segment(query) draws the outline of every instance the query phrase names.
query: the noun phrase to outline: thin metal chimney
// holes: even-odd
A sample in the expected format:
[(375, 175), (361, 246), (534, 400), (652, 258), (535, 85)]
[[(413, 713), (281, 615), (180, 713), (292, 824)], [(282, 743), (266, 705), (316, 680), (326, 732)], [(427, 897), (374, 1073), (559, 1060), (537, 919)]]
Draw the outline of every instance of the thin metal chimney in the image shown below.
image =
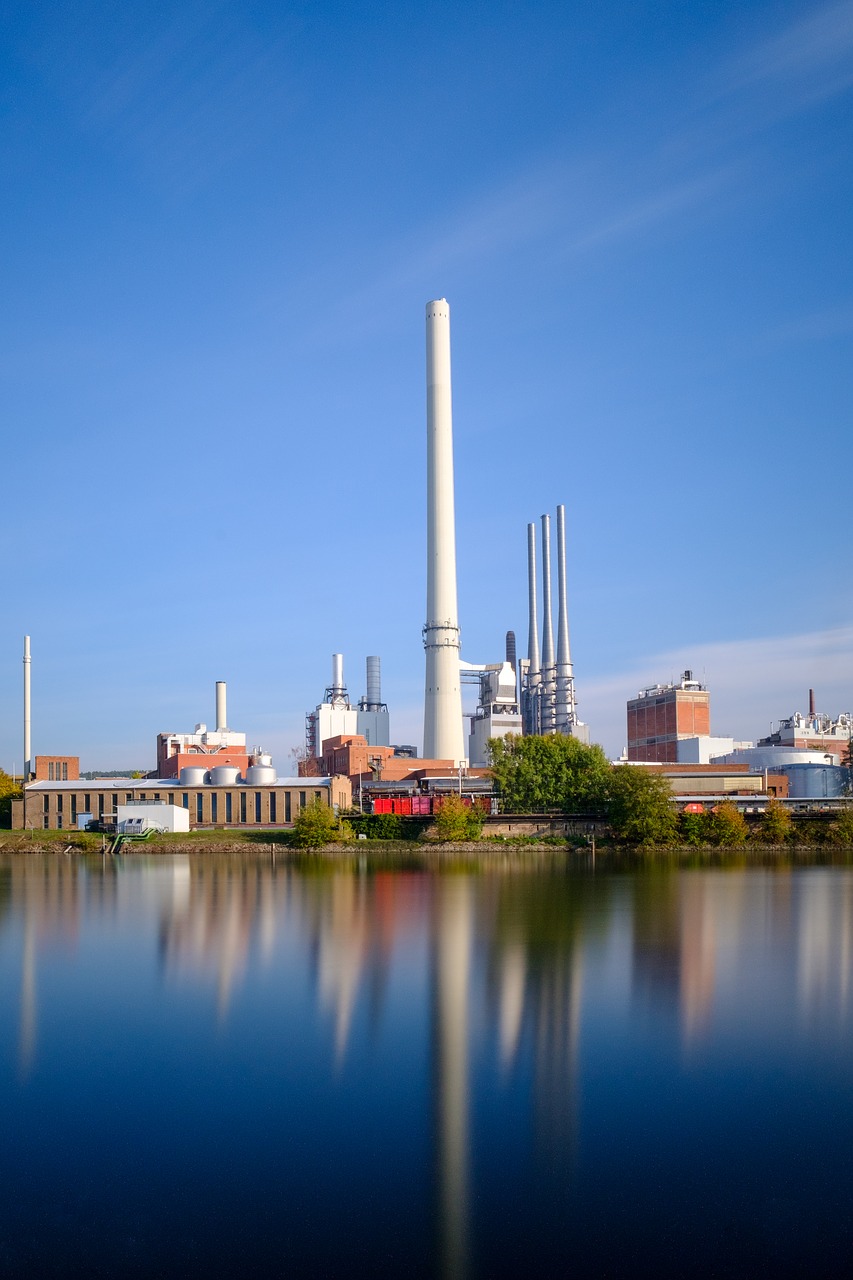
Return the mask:
[(29, 780), (31, 769), (32, 750), (31, 743), (31, 665), (30, 636), (26, 635), (24, 639), (23, 666), (24, 698), (24, 740), (23, 744), (24, 758), (22, 772), (22, 776), (25, 782)]
[(570, 651), (567, 598), (566, 554), (565, 537), (565, 506), (560, 504), (557, 508), (558, 608), (558, 630), (555, 693), (555, 727), (559, 733), (568, 733), (576, 718), (573, 674)]
[(815, 701), (814, 690), (810, 688), (809, 691), (809, 718), (812, 719), (815, 717)]
[(378, 711), (381, 707), (381, 665), (379, 656), (367, 656), (366, 661), (366, 709), (370, 711)]
[(527, 525), (529, 608), (528, 653), (527, 701), (526, 713), (527, 723), (524, 731), (533, 735), (540, 733), (539, 697), (540, 693), (541, 671), (538, 624), (536, 545), (536, 530), (534, 522)]
[(550, 516), (545, 514), (541, 516), (542, 528), (543, 620), (542, 657), (542, 733), (552, 733), (555, 728), (555, 671), (551, 592), (550, 529)]
[(226, 700), (226, 683), (223, 681), (216, 681), (216, 732), (227, 731)]
[(326, 691), (326, 701), (334, 706), (348, 706), (348, 695), (343, 676), (343, 655), (335, 652), (332, 656), (332, 683)]
[(450, 760), (459, 765), (465, 758), (462, 712), (456, 566), (449, 305), (444, 298), (426, 304), (427, 458), (427, 616), (423, 631), (425, 654), (424, 757)]

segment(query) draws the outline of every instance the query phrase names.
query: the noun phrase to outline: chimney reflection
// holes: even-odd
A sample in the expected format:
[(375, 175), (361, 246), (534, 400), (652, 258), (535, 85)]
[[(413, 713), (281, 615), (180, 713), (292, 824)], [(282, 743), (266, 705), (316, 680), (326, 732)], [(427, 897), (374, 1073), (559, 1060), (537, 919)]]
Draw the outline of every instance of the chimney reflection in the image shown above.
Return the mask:
[(434, 882), (433, 908), (432, 983), (436, 1188), (441, 1274), (449, 1280), (461, 1280), (468, 1271), (469, 1163), (469, 1105), (468, 1048), (469, 998), (472, 932), (472, 887), (468, 876), (438, 876)]

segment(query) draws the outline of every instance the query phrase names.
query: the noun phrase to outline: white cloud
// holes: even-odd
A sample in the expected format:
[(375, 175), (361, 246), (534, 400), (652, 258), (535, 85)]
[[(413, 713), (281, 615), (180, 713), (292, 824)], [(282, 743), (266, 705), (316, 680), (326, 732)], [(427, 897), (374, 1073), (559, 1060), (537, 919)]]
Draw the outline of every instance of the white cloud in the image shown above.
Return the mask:
[(626, 741), (626, 702), (641, 688), (675, 679), (688, 668), (711, 689), (711, 733), (753, 740), (768, 733), (772, 722), (798, 711), (807, 711), (808, 688), (815, 688), (818, 710), (832, 715), (853, 709), (853, 625), (792, 636), (691, 645), (648, 656), (629, 670), (597, 680), (579, 682), (580, 714), (590, 724), (592, 739), (602, 742), (609, 754), (619, 754)]

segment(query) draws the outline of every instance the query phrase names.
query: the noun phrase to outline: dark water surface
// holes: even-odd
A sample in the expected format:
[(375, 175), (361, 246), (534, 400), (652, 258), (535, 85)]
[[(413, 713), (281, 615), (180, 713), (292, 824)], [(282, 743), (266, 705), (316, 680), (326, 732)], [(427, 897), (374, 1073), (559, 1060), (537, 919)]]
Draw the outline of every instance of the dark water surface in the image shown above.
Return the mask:
[(636, 1276), (848, 1275), (853, 1257), (853, 871), (845, 867), (609, 870), (559, 858), (514, 869), (500, 860), (461, 870), (394, 870), (372, 862), (310, 868), (211, 857), (93, 860), (60, 856), (0, 859), (0, 1173), (0, 1274), (71, 1276)]

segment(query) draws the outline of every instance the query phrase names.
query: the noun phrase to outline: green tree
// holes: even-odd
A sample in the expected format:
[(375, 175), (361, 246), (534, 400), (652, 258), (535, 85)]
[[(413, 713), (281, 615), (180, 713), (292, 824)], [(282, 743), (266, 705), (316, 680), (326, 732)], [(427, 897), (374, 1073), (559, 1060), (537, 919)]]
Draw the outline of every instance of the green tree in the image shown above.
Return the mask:
[(762, 817), (759, 829), (760, 838), (763, 842), (775, 845), (780, 845), (786, 842), (792, 834), (794, 826), (792, 817), (788, 810), (779, 801), (774, 799), (768, 805)]
[(745, 818), (732, 801), (725, 801), (716, 806), (712, 816), (711, 831), (713, 842), (721, 846), (735, 846), (745, 843), (749, 835), (749, 828)]
[(0, 827), (9, 827), (11, 823), (11, 800), (21, 798), (22, 792), (20, 783), (0, 769)]
[(297, 848), (317, 848), (327, 844), (335, 843), (352, 838), (352, 830), (339, 820), (334, 810), (315, 797), (311, 804), (303, 807), (297, 815), (292, 829), (291, 842)]
[(505, 812), (533, 813), (556, 809), (569, 813), (602, 811), (606, 802), (610, 767), (603, 749), (597, 745), (590, 746), (573, 737), (558, 734), (545, 737), (511, 735), (501, 739), (492, 739), (489, 744), (490, 767)]
[(611, 768), (608, 791), (608, 815), (611, 828), (617, 838), (628, 842), (647, 845), (675, 843), (677, 832), (677, 815), (671, 801), (672, 794), (669, 782), (665, 777), (642, 766), (619, 765)]
[(679, 835), (684, 844), (699, 846), (708, 843), (711, 835), (711, 815), (704, 813), (682, 812), (679, 817), (678, 824)]
[(429, 837), (444, 842), (462, 842), (480, 839), (483, 823), (483, 812), (478, 806), (467, 806), (461, 797), (453, 792), (440, 801), (436, 806), (434, 822), (428, 833)]

